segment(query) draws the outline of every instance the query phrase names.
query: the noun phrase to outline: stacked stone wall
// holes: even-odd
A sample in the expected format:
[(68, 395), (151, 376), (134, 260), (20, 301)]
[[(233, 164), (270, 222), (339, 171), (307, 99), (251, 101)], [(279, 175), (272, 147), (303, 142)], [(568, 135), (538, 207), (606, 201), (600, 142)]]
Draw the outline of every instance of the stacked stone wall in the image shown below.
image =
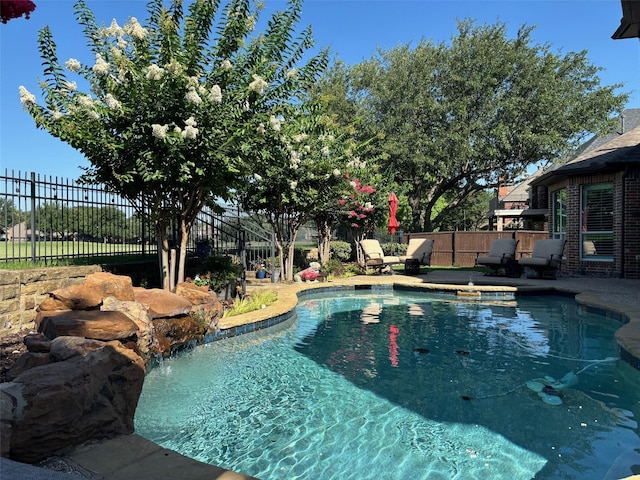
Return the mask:
[(51, 291), (73, 285), (82, 284), (88, 274), (103, 271), (99, 264), (90, 266), (57, 267), (23, 270), (0, 270), (0, 336), (35, 327), (34, 321), (37, 314), (36, 309), (47, 295)]

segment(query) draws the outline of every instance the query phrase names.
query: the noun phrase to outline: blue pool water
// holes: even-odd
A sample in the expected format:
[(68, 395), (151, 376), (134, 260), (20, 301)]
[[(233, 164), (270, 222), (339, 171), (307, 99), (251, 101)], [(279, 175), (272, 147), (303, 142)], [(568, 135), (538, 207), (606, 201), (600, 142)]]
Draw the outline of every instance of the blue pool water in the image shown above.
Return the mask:
[[(466, 300), (450, 295), (382, 290), (308, 295), (299, 302), (296, 319), (264, 331), (205, 345), (163, 362), (148, 373), (136, 414), (136, 433), (190, 457), (264, 479), (390, 479), (617, 479), (640, 472), (640, 442), (637, 420), (640, 410), (640, 373), (619, 359), (613, 335), (621, 323), (581, 310), (572, 299), (557, 297), (526, 297), (515, 300)], [(561, 386), (538, 394), (534, 386)], [(578, 379), (577, 383), (557, 384), (561, 378)]]

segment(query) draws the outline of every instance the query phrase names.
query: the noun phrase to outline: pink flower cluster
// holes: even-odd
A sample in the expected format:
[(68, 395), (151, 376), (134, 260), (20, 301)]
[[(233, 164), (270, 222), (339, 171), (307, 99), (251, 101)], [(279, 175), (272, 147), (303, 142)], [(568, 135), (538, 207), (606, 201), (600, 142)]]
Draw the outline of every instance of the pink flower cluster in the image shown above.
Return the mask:
[(304, 281), (313, 281), (317, 279), (319, 274), (312, 270), (308, 269), (302, 272), (301, 273), (301, 279)]
[(5, 24), (12, 19), (18, 18), (24, 15), (26, 19), (30, 19), (30, 14), (35, 10), (36, 6), (31, 0), (0, 0), (0, 21)]
[(355, 190), (355, 192), (351, 193), (348, 199), (341, 199), (338, 201), (340, 206), (348, 208), (348, 215), (351, 221), (350, 227), (358, 229), (363, 228), (363, 224), (370, 215), (373, 210), (373, 206), (368, 202), (363, 202), (363, 197), (366, 199), (377, 191), (372, 186), (368, 185), (362, 185), (360, 181), (357, 178), (351, 183)]

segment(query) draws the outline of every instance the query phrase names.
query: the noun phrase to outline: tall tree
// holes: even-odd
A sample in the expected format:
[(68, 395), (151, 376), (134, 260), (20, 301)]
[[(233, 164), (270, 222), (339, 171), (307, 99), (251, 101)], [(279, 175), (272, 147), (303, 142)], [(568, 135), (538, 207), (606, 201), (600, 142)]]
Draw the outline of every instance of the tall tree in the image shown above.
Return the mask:
[[(186, 15), (181, 0), (171, 0), (166, 7), (162, 0), (152, 0), (148, 6), (149, 17), (144, 27), (133, 17), (121, 28), (114, 19), (109, 27), (100, 29), (84, 0), (77, 0), (75, 11), (95, 58), (95, 65), (82, 65), (76, 58), (60, 64), (52, 34), (46, 26), (40, 33), (39, 46), (45, 69), (45, 81), (41, 83), (45, 105), (37, 105), (35, 96), (20, 87), (21, 100), (38, 125), (85, 154), (91, 165), (84, 177), (88, 181), (98, 183), (128, 199), (141, 215), (148, 210), (158, 238), (163, 287), (170, 288), (175, 279), (183, 280), (187, 239), (197, 215), (212, 196), (227, 200), (250, 166), (249, 159), (257, 153), (247, 146), (255, 135), (254, 118), (262, 118), (282, 105), (297, 100), (300, 92), (306, 90), (326, 64), (326, 52), (307, 58), (306, 53), (313, 43), (310, 27), (297, 32), (297, 24), (301, 14), (302, 0), (290, 0), (285, 10), (276, 12), (266, 24), (265, 31), (258, 35), (252, 33), (261, 9), (249, 0), (198, 0), (190, 3)], [(174, 219), (178, 223), (179, 267), (177, 274), (170, 272), (168, 227)], [(77, 74), (82, 83), (69, 79)], [(86, 83), (89, 87), (85, 93), (79, 90)]]
[[(343, 174), (357, 178), (368, 186), (380, 179), (376, 174), (381, 153), (381, 138), (376, 128), (373, 116), (367, 110), (367, 104), (353, 94), (353, 86), (349, 68), (336, 57), (332, 64), (310, 90), (310, 96), (321, 105), (333, 128), (342, 132), (341, 139), (351, 144), (346, 148), (352, 150), (352, 158), (343, 168)], [(345, 208), (337, 202), (355, 193), (354, 187), (337, 184), (336, 189), (317, 201), (315, 209), (311, 215), (315, 222), (318, 234), (318, 252), (321, 263), (326, 263), (330, 257), (330, 242), (335, 228), (340, 224), (344, 225), (349, 232), (356, 233), (355, 238), (365, 238), (361, 235), (372, 232), (369, 228), (357, 230), (351, 226), (352, 222), (345, 221)], [(371, 225), (370, 221), (364, 224)], [(374, 189), (380, 187), (376, 184)]]
[(336, 190), (336, 185), (345, 185), (346, 181), (341, 169), (352, 152), (347, 143), (335, 133), (327, 119), (314, 104), (306, 102), (298, 105), (291, 105), (278, 116), (273, 116), (256, 126), (258, 135), (254, 140), (254, 151), (253, 172), (239, 189), (239, 193), (242, 205), (245, 210), (256, 214), (255, 218), (260, 222), (266, 222), (275, 233), (276, 244), (284, 279), (293, 280), (293, 265), (295, 241), (299, 230)]
[[(575, 148), (588, 134), (605, 131), (610, 127), (614, 113), (621, 111), (627, 98), (625, 94), (616, 95), (615, 91), (621, 85), (601, 86), (597, 74), (601, 69), (589, 63), (586, 51), (564, 55), (553, 52), (550, 45), (533, 45), (531, 37), (532, 27), (523, 26), (511, 40), (504, 24), (476, 26), (471, 20), (458, 22), (458, 35), (447, 44), (422, 40), (413, 49), (409, 44), (380, 52), (370, 60), (354, 67), (351, 77), (358, 81), (356, 93), (368, 103), (375, 114), (376, 124), (385, 135), (385, 146), (388, 156), (382, 163), (391, 178), (405, 187), (412, 213), (413, 230), (432, 230), (474, 193), (497, 185), (499, 181), (513, 180), (534, 163), (555, 161)], [(445, 195), (447, 200), (445, 207), (434, 216), (434, 206)]]

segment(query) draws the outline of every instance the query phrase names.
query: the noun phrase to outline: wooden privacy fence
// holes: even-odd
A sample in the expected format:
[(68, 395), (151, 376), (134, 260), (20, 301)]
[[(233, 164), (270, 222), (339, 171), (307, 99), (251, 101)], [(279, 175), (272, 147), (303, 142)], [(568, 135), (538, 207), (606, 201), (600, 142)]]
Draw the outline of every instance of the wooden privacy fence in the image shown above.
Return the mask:
[(478, 254), (485, 254), (489, 252), (492, 240), (500, 238), (515, 238), (518, 242), (516, 253), (516, 258), (520, 258), (524, 254), (531, 254), (535, 240), (550, 238), (547, 231), (535, 231), (518, 230), (514, 231), (466, 231), (444, 232), (427, 232), (404, 234), (404, 241), (408, 242), (409, 238), (426, 238), (435, 240), (431, 260), (431, 266), (446, 266), (473, 267)]

